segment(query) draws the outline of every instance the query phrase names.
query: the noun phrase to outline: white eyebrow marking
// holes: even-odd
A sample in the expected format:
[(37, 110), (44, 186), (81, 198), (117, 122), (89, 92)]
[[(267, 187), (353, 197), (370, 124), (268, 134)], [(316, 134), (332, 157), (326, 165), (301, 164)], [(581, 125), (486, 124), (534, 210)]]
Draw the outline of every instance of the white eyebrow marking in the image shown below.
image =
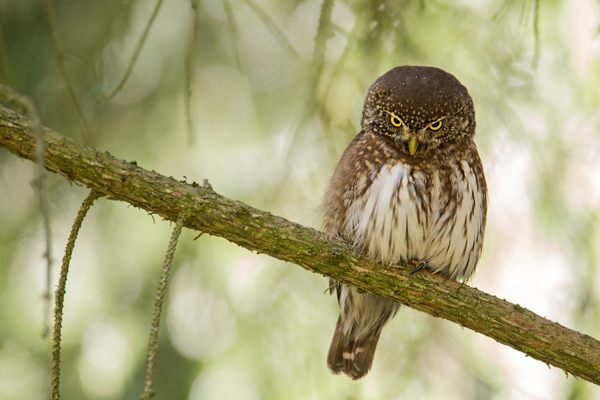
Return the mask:
[(385, 113), (389, 114), (389, 115), (399, 119), (402, 123), (403, 127), (404, 126), (406, 125), (403, 119), (394, 113), (383, 109), (381, 111), (385, 112)]

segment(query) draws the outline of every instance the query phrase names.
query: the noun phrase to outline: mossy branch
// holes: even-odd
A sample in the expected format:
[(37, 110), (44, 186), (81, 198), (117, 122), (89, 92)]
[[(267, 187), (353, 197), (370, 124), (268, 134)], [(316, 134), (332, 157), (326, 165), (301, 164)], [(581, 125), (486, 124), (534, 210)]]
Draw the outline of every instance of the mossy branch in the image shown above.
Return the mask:
[[(222, 196), (195, 183), (181, 182), (144, 169), (100, 151), (80, 144), (44, 128), (44, 136), (46, 143), (46, 168), (81, 183), (113, 200), (123, 201), (175, 222), (183, 211), (190, 212), (184, 223), (185, 227), (224, 238), (245, 248), (296, 264), (310, 271), (331, 277), (355, 286), (360, 289), (386, 297), (433, 316), (443, 318), (483, 334), (541, 361), (596, 384), (600, 384), (600, 342), (542, 317), (520, 306), (459, 283), (425, 271), (410, 276), (411, 268), (386, 268), (358, 254), (346, 243), (319, 232)], [(0, 145), (22, 158), (35, 161), (33, 123), (7, 109), (0, 109)]]

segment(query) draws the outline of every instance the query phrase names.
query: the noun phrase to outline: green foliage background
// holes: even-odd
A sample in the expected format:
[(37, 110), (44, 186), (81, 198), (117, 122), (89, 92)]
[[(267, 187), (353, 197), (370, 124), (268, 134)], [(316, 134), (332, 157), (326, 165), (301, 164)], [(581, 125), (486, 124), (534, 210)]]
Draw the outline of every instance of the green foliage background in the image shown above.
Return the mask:
[[(320, 228), (318, 206), (325, 187), (344, 148), (359, 129), (365, 91), (377, 77), (398, 64), (434, 65), (454, 74), (468, 88), (475, 102), (478, 125), (477, 141), (490, 184), (490, 212), (484, 257), (471, 284), (598, 339), (599, 335), (598, 216), (600, 208), (600, 75), (599, 4), (590, 0), (556, 1), (338, 1), (206, 0), (197, 2), (197, 31), (194, 37), (192, 1), (170, 0), (162, 5), (129, 80), (112, 100), (102, 101), (123, 75), (156, 3), (149, 0), (53, 1), (56, 23), (65, 52), (65, 61), (92, 136), (84, 137), (57, 63), (43, 1), (5, 0), (0, 2), (4, 48), (0, 76), (8, 84), (35, 101), (45, 126), (159, 173), (198, 182), (207, 177), (217, 192), (308, 226)], [(471, 332), (404, 307), (384, 331), (372, 373), (358, 383), (329, 374), (324, 361), (338, 314), (336, 300), (325, 294), (327, 279), (205, 235), (195, 241), (196, 232), (184, 231), (177, 250), (161, 327), (154, 386), (158, 399), (600, 399), (599, 389)], [(90, 211), (76, 244), (67, 287), (63, 330), (61, 391), (64, 399), (134, 399), (142, 393), (149, 326), (155, 290), (172, 226), (126, 204), (100, 199)], [(36, 166), (0, 149), (0, 399), (38, 399), (50, 397), (51, 342), (43, 339), (44, 239), (32, 181)], [(49, 174), (47, 196), (52, 224), (53, 283), (72, 222), (88, 190)], [(190, 42), (193, 47), (191, 86), (186, 83)], [(191, 132), (185, 98), (191, 90)]]

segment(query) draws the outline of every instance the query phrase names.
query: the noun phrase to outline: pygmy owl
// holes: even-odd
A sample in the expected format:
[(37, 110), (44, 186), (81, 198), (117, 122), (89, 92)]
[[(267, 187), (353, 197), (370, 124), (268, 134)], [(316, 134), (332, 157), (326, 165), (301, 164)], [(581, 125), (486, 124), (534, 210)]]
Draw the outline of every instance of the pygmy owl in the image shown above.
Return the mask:
[[(451, 279), (466, 281), (473, 273), (482, 251), (487, 208), (487, 190), (482, 163), (473, 139), (475, 132), (475, 116), (472, 100), (466, 88), (452, 75), (438, 68), (413, 66), (401, 66), (393, 69), (377, 79), (368, 91), (361, 120), (361, 131), (350, 143), (337, 165), (323, 201), (324, 226), (326, 232), (343, 238), (372, 259), (388, 265), (402, 263), (415, 264), (417, 270), (423, 267)], [(370, 370), (382, 327), (397, 313), (399, 303), (368, 293), (359, 293), (356, 288), (331, 280), (330, 293), (336, 292), (340, 308), (340, 314), (327, 359), (329, 369), (335, 374), (342, 372), (353, 379), (360, 379)]]

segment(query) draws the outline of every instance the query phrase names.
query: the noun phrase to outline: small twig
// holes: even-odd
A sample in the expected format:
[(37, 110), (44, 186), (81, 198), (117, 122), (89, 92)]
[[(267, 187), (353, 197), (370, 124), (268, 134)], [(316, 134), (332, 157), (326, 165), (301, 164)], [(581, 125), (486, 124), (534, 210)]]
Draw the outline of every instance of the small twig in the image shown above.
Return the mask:
[(240, 55), (238, 50), (239, 40), (239, 32), (235, 20), (232, 9), (231, 4), (229, 0), (222, 0), (223, 5), (226, 13), (229, 29), (231, 36), (233, 47), (234, 56), (235, 62), (239, 70), (243, 72), (243, 68)]
[(521, 23), (522, 25), (526, 25), (529, 18), (530, 11), (530, 4), (532, 0), (524, 0), (522, 5), (521, 18)]
[(51, 34), (58, 65), (64, 80), (76, 111), (77, 120), (84, 135), (85, 140), (89, 143), (91, 142), (91, 137), (90, 130), (84, 116), (80, 103), (69, 74), (66, 67), (65, 60), (65, 54), (60, 41), (58, 30), (56, 24), (54, 12), (52, 5), (51, 0), (44, 0), (47, 15), (47, 19)]
[(343, 36), (348, 39), (350, 38), (351, 33), (344, 29), (338, 25), (334, 23), (332, 23), (332, 29), (337, 33)]
[(183, 211), (179, 216), (172, 234), (166, 255), (157, 291), (152, 320), (150, 334), (148, 349), (147, 368), (144, 392), (140, 398), (142, 400), (147, 400), (154, 396), (152, 389), (152, 382), (158, 337), (160, 318), (166, 290), (168, 277), (177, 243), (187, 214)]
[(298, 59), (301, 57), (299, 55), (287, 38), (283, 32), (277, 25), (269, 15), (253, 0), (244, 0), (248, 5), (258, 16), (263, 22), (275, 38), (280, 44), (284, 48), (288, 50), (292, 55)]
[(59, 387), (60, 373), (60, 353), (61, 333), (64, 303), (64, 298), (66, 291), (66, 284), (70, 261), (76, 240), (83, 221), (87, 213), (95, 200), (103, 195), (93, 190), (84, 201), (73, 224), (66, 248), (62, 263), (59, 281), (56, 291), (55, 296), (54, 325), (53, 340), (53, 349), (52, 356), (53, 360), (52, 375), (52, 389), (51, 396), (52, 400), (58, 400), (60, 397)]
[(191, 105), (193, 85), (195, 81), (195, 64), (197, 40), (199, 29), (197, 0), (190, 0), (193, 13), (193, 25), (189, 40), (185, 75), (186, 85), (186, 93), (185, 100), (188, 130), (188, 143), (189, 145), (193, 144), (193, 126)]
[(539, 59), (540, 48), (539, 27), (539, 0), (533, 0), (534, 14), (533, 20), (534, 42), (534, 54), (532, 62), (532, 68), (536, 69), (538, 65)]
[(131, 60), (129, 64), (125, 73), (115, 88), (107, 95), (103, 97), (100, 101), (103, 102), (112, 99), (123, 87), (129, 78), (131, 74), (143, 47), (145, 41), (156, 17), (163, 2), (163, 0), (157, 0), (155, 7), (151, 16), (143, 32), (137, 45)]
[(505, 0), (502, 4), (501, 6), (496, 13), (492, 16), (492, 20), (500, 19), (503, 18), (506, 13), (514, 0)]
[(205, 232), (201, 232), (192, 240), (195, 241), (201, 237), (204, 233)]
[(322, 5), (319, 19), (319, 23), (316, 36), (313, 57), (313, 72), (311, 90), (311, 96), (308, 101), (316, 101), (317, 89), (321, 74), (324, 66), (325, 54), (327, 46), (327, 41), (333, 33), (331, 18), (333, 7), (333, 0), (324, 0)]

